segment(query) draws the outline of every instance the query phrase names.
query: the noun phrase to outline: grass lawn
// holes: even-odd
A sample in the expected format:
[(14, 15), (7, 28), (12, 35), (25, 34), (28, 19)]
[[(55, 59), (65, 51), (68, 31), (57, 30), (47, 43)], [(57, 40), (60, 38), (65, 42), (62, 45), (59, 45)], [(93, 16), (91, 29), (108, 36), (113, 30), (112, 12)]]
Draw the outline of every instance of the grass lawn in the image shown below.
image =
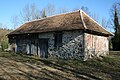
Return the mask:
[(120, 53), (114, 54), (113, 53), (106, 57), (102, 59), (97, 59), (85, 61), (85, 62), (77, 60), (71, 60), (53, 59), (50, 58), (46, 59), (41, 59), (37, 57), (33, 56), (30, 56), (17, 54), (5, 52), (0, 52), (0, 80), (36, 80), (120, 80)]

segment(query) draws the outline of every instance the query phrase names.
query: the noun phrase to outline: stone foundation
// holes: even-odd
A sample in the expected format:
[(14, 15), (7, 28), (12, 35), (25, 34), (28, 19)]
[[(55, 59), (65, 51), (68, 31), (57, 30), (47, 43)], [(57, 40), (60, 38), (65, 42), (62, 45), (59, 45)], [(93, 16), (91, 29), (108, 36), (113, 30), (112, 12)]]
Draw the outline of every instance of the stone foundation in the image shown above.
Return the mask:
[(89, 51), (85, 51), (85, 56), (84, 60), (95, 58), (105, 57), (105, 56), (109, 55), (109, 51), (99, 51), (87, 50)]

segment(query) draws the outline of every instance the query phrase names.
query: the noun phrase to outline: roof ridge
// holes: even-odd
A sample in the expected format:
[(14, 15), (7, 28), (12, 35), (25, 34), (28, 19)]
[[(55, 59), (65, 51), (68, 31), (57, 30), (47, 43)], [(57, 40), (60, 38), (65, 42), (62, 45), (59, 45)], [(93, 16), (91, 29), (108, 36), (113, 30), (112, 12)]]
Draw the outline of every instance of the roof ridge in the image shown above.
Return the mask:
[[(80, 10), (81, 12), (82, 14), (82, 12), (93, 21), (97, 24), (103, 29), (113, 35), (115, 35), (103, 27), (97, 22), (93, 19), (87, 14), (82, 10)], [(84, 20), (83, 19), (83, 21), (84, 21)]]
[(82, 22), (85, 29), (87, 29), (86, 25), (83, 19), (82, 11), (80, 10), (79, 10)]
[(43, 20), (49, 18), (56, 16), (63, 15), (63, 14), (67, 14), (80, 11), (81, 10), (75, 10), (77, 11), (73, 11), (60, 14), (57, 14), (43, 18), (39, 19), (37, 19), (25, 22), (26, 23), (21, 24), (21, 26), (15, 29), (15, 30), (19, 29), (22, 25), (32, 22)]
[(60, 14), (57, 14), (43, 18), (39, 19), (32, 20), (24, 23), (24, 24), (27, 23), (28, 23), (36, 21), (42, 20), (56, 16), (58, 16), (71, 13), (81, 11), (79, 10), (75, 10), (77, 11), (72, 11)]

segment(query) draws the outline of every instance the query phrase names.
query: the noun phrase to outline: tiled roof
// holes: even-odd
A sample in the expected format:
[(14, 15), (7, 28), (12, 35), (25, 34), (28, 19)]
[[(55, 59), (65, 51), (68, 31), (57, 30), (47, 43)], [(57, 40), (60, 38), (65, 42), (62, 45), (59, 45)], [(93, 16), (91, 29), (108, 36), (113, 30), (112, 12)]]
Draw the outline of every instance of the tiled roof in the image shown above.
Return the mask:
[(84, 12), (82, 10), (78, 10), (80, 11), (77, 11), (69, 13), (62, 14), (49, 17), (42, 19), (29, 22), (26, 23), (22, 25), (18, 28), (12, 32), (7, 35), (11, 35), (18, 34), (35, 33), (40, 33), (45, 32), (56, 31), (71, 30), (76, 30), (80, 29), (84, 30), (84, 29), (93, 31), (104, 34), (108, 35), (112, 35), (113, 34), (109, 32), (103, 28), (96, 22), (91, 18)]

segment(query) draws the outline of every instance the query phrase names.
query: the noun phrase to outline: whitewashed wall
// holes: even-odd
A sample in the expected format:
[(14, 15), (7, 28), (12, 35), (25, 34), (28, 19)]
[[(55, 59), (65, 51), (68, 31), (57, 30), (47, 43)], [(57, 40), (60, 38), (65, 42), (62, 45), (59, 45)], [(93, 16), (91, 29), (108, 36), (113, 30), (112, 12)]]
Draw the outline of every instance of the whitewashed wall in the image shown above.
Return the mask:
[(95, 35), (90, 34), (86, 33), (85, 34), (85, 51), (88, 58), (96, 57), (105, 56), (108, 54), (109, 50), (109, 42), (108, 37)]

